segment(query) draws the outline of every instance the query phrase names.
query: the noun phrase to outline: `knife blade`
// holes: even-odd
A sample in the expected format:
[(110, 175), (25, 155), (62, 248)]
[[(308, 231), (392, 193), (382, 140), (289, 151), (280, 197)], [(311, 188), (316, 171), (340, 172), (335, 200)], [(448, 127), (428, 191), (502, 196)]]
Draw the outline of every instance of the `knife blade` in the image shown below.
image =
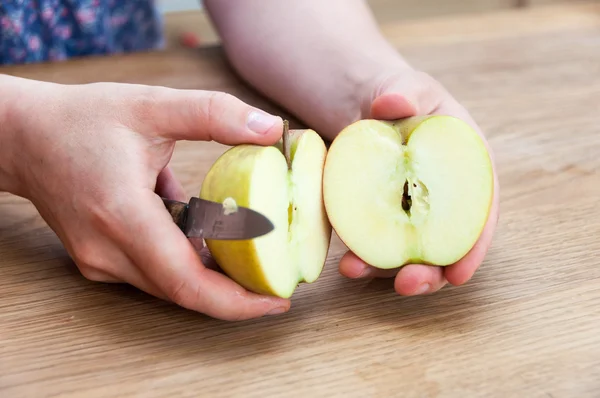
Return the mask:
[(173, 220), (188, 238), (199, 238), (221, 240), (243, 240), (255, 238), (271, 232), (274, 228), (273, 223), (265, 216), (258, 212), (248, 208), (239, 206), (230, 207), (225, 204), (192, 197), (188, 203), (161, 198)]

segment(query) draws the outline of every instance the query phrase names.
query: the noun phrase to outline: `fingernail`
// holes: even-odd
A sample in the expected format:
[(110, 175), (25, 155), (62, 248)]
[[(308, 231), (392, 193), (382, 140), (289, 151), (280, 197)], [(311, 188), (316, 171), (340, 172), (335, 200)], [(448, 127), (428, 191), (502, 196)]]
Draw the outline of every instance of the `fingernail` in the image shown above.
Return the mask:
[(430, 291), (431, 287), (432, 286), (428, 283), (422, 283), (413, 293), (413, 295), (418, 295), (426, 293)]
[(275, 116), (259, 111), (253, 111), (249, 114), (247, 124), (248, 128), (258, 134), (266, 134), (279, 120), (279, 118)]
[(277, 307), (267, 312), (266, 315), (275, 315), (280, 314), (286, 312), (286, 309), (283, 307)]

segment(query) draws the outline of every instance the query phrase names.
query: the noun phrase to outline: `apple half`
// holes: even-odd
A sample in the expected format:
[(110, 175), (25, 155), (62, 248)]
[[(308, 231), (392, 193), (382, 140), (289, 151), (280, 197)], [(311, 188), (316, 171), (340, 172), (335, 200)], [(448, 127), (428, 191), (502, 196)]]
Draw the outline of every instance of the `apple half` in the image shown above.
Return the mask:
[(343, 129), (329, 147), (324, 173), (324, 200), (328, 216), (335, 232), (351, 251), (368, 264), (381, 269), (397, 268), (410, 263), (444, 266), (454, 263), (463, 257), (476, 243), (486, 223), (493, 201), (494, 181), (492, 162), (484, 142), (474, 129), (460, 119), (448, 116), (419, 116), (394, 121), (360, 120)]
[(327, 216), (323, 200), (322, 178), (327, 149), (321, 137), (313, 130), (289, 130), (285, 121), (283, 138), (277, 145), (263, 146), (247, 144), (232, 147), (222, 154), (211, 167), (202, 184), (200, 198), (218, 202), (229, 202), (258, 211), (270, 219), (275, 228), (268, 234), (249, 240), (206, 240), (206, 244), (213, 257), (225, 273), (244, 288), (257, 293), (289, 298), (301, 282), (312, 283), (320, 276), (326, 260), (331, 240), (332, 228)]

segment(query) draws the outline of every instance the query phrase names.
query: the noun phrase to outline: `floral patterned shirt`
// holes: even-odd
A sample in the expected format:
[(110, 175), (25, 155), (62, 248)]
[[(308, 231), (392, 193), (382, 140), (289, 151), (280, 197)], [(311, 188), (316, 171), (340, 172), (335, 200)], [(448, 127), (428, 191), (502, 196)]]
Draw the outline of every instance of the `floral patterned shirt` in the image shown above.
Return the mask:
[(153, 0), (0, 0), (0, 64), (15, 64), (62, 60), (79, 56), (99, 55), (156, 49), (163, 46), (162, 18)]

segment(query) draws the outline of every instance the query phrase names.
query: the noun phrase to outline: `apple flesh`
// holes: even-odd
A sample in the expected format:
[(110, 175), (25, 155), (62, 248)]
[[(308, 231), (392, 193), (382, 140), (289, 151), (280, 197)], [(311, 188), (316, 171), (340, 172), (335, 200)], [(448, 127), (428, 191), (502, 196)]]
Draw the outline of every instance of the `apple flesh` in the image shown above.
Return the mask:
[(276, 229), (267, 234), (250, 240), (206, 240), (206, 244), (213, 257), (226, 274), (239, 284), (249, 290), (257, 293), (289, 298), (300, 282), (312, 283), (320, 276), (328, 253), (332, 231), (325, 209), (323, 199), (322, 179), (327, 150), (323, 139), (313, 130), (288, 130), (283, 131), (287, 141), (273, 146), (239, 145), (229, 149), (216, 160), (203, 181), (200, 198), (218, 202), (226, 201), (258, 211), (270, 219)]
[(351, 251), (368, 264), (381, 269), (397, 268), (410, 263), (417, 263), (441, 266), (452, 264), (460, 259), (473, 247), (485, 226), (492, 204), (494, 185), (492, 162), (483, 140), (467, 123), (451, 116), (424, 116), (392, 121), (360, 120), (344, 128), (329, 147), (324, 173), (324, 199), (327, 213), (335, 232)]

